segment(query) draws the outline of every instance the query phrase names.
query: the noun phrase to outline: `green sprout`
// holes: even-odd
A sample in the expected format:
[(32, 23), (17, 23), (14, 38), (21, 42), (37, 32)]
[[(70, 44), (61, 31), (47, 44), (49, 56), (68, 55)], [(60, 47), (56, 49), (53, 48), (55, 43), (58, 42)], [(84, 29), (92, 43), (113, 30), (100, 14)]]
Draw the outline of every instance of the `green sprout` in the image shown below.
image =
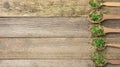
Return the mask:
[(105, 35), (103, 27), (100, 25), (95, 25), (97, 24), (91, 26), (91, 33), (95, 36), (100, 36)]
[(92, 41), (92, 45), (96, 47), (95, 48), (98, 50), (100, 50), (104, 49), (105, 43), (104, 39), (100, 38), (94, 38)]
[(99, 53), (95, 53), (92, 55), (92, 59), (96, 66), (102, 67), (106, 65), (107, 64), (107, 60), (101, 55)]
[(92, 20), (97, 22), (98, 23), (102, 20), (102, 16), (103, 17), (101, 13), (97, 11), (93, 11), (89, 16), (91, 19)]
[(98, 8), (101, 6), (100, 3), (100, 1), (94, 0), (90, 0), (89, 3), (92, 7), (97, 9)]

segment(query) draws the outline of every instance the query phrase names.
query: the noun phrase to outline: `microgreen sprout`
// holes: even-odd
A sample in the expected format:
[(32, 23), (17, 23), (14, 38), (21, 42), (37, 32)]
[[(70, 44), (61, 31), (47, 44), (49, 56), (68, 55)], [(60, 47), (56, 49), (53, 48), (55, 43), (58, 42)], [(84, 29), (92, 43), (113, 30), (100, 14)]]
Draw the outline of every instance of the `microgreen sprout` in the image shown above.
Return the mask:
[(100, 25), (95, 24), (91, 26), (91, 33), (95, 36), (100, 36), (105, 35), (103, 27)]
[(101, 55), (99, 53), (95, 53), (92, 55), (92, 59), (96, 66), (102, 67), (107, 64), (107, 60)]
[(98, 8), (101, 6), (100, 3), (100, 1), (94, 0), (90, 0), (89, 3), (91, 7), (92, 5), (92, 7), (97, 9)]
[(102, 20), (103, 16), (100, 11), (95, 11), (97, 10), (93, 11), (92, 11), (89, 16), (91, 20), (92, 20), (97, 23), (98, 23)]
[(105, 43), (104, 39), (100, 38), (95, 38), (92, 40), (92, 44), (97, 50), (101, 50), (104, 49), (105, 45)]

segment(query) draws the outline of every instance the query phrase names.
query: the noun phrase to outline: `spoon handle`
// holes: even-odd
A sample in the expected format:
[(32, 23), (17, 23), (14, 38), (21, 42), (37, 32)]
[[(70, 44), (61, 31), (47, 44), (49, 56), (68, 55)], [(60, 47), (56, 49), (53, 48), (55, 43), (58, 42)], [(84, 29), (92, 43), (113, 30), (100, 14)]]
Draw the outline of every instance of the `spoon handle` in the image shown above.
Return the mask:
[(115, 29), (104, 27), (103, 28), (105, 33), (120, 33), (120, 29)]
[(105, 20), (112, 19), (120, 19), (120, 16), (118, 15), (103, 15), (103, 19)]
[(108, 62), (111, 64), (117, 64), (115, 65), (120, 64), (120, 60), (109, 60)]
[(120, 2), (105, 2), (101, 4), (104, 6), (120, 6)]
[(113, 47), (120, 48), (120, 44), (106, 44), (106, 46)]

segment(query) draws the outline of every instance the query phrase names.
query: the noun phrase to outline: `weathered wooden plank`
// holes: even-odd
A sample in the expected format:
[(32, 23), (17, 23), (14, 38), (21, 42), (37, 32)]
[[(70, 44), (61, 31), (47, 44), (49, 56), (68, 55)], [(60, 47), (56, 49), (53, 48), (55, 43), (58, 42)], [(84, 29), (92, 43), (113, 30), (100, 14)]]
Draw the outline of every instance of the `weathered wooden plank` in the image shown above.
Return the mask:
[[(0, 66), (3, 67), (75, 67), (73, 66), (78, 67), (94, 67), (94, 63), (90, 60), (0, 60)], [(106, 65), (106, 67), (120, 67), (120, 65), (113, 65), (110, 64)]]
[(41, 59), (88, 59), (91, 52), (92, 52), (91, 47), (92, 46), (88, 44), (88, 40), (90, 39), (87, 38), (0, 38), (0, 59), (17, 59), (15, 58), (20, 59), (38, 59), (36, 58)]
[(0, 0), (0, 16), (8, 16), (6, 17), (11, 16), (39, 16), (44, 17), (59, 16), (80, 16), (86, 14), (85, 10), (86, 11), (85, 7), (88, 5), (88, 1), (90, 0), (83, 1), (85, 0)]
[[(73, 66), (78, 67), (94, 67), (94, 65), (92, 61), (90, 60), (0, 60), (0, 66), (3, 67), (75, 67)], [(113, 65), (109, 64), (105, 67), (120, 67), (120, 65)]]
[[(30, 18), (0, 18), (0, 37), (75, 37), (86, 38), (91, 37), (91, 35), (90, 31), (88, 31), (90, 25), (89, 22), (88, 22), (86, 17), (72, 18), (59, 18), (61, 17), (53, 18), (32, 18), (28, 17)], [(111, 21), (106, 21), (101, 25), (103, 25), (110, 28), (116, 28), (116, 29), (120, 28), (120, 23), (119, 25), (120, 20), (109, 20)], [(113, 38), (115, 38), (120, 36), (120, 34), (110, 34), (112, 33), (108, 34), (107, 33), (106, 37)]]
[(109, 64), (105, 67), (120, 67), (120, 65), (115, 65)]
[(113, 20), (107, 20), (103, 22), (102, 23), (103, 26), (111, 28), (118, 29), (120, 28), (120, 18), (119, 20), (117, 19), (118, 20), (115, 19)]
[[(0, 59), (84, 59), (82, 60), (86, 59), (90, 59), (90, 55), (94, 52), (94, 50), (90, 43), (89, 44), (90, 39), (88, 38), (0, 38)], [(120, 59), (120, 49), (115, 48), (111, 48), (109, 47), (105, 50), (104, 54), (107, 59)], [(115, 38), (111, 39), (113, 38), (109, 38), (105, 40), (110, 41), (112, 41), (108, 43), (113, 43), (115, 42), (111, 42), (115, 40)], [(116, 42), (119, 43), (120, 43), (120, 41)]]
[(93, 64), (91, 60), (0, 60), (0, 66), (3, 67), (94, 67)]
[[(67, 16), (67, 17), (69, 16), (73, 17), (77, 16), (77, 17), (79, 16), (88, 14), (90, 10), (89, 11), (90, 7), (88, 4), (89, 0), (83, 1), (85, 0), (41, 0), (43, 1), (39, 0), (0, 0), (0, 16), (3, 17), (1, 16), (5, 17), (18, 16), (16, 17), (25, 16), (33, 16), (46, 17), (61, 16)], [(119, 11), (120, 10), (119, 7), (105, 7), (103, 11), (104, 12), (108, 14), (115, 14), (120, 15), (120, 13), (116, 11)], [(119, 2), (119, 0), (115, 0), (113, 1), (115, 2)], [(112, 1), (114, 0), (105, 0), (108, 1)]]
[(90, 32), (88, 30), (88, 22), (86, 18), (85, 17), (81, 17), (79, 18), (0, 18), (0, 37), (82, 37), (80, 38), (90, 37)]
[[(70, 62), (69, 60), (33, 60), (31, 61), (31, 60), (2, 60), (0, 64), (1, 67), (51, 67), (52, 66), (52, 67), (64, 67), (65, 66), (65, 67), (73, 67), (73, 66), (80, 67), (80, 66), (88, 67), (88, 65), (92, 65), (90, 61), (83, 61), (83, 60), (71, 60)], [(87, 62), (87, 63), (84, 63)], [(17, 62), (17, 63), (16, 63)], [(76, 62), (76, 63), (75, 62)], [(87, 64), (87, 65), (86, 64)], [(89, 67), (90, 67), (90, 66)], [(92, 66), (91, 66), (92, 67)]]

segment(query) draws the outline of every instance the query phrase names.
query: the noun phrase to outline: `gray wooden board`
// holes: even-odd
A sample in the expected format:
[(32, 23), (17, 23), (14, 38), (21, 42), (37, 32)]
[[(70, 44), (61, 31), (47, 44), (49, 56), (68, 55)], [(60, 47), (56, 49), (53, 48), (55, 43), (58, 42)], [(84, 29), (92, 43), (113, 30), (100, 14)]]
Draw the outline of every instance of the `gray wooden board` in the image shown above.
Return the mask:
[[(41, 3), (44, 2), (44, 6), (40, 4), (37, 8), (36, 6), (30, 7), (31, 3), (29, 2), (33, 0), (29, 0), (28, 4), (26, 6), (29, 8), (23, 8), (23, 5), (27, 3), (23, 2), (26, 0), (0, 0), (0, 17), (22, 17), (20, 18), (0, 18), (0, 60), (0, 67), (94, 67), (93, 63), (90, 59), (90, 55), (95, 51), (89, 42), (90, 40), (90, 33), (88, 29), (89, 24), (86, 17), (74, 18), (62, 18), (58, 17), (54, 18), (37, 18), (37, 17), (41, 17), (62, 16), (80, 16), (88, 13), (90, 8), (87, 4), (88, 0), (87, 1), (81, 0), (77, 1), (77, 0), (74, 1), (70, 0), (53, 0), (49, 1), (47, 0), (41, 1), (37, 0)], [(108, 59), (120, 59), (120, 49), (109, 47), (102, 52), (104, 56)], [(120, 42), (120, 37), (119, 39), (120, 34), (107, 34), (105, 37), (107, 43), (119, 44)], [(120, 9), (119, 7), (103, 7), (103, 12), (107, 14), (113, 14), (120, 15), (119, 11)], [(120, 22), (119, 20), (117, 21), (113, 21), (109, 20), (111, 21), (106, 21), (102, 24), (105, 26), (113, 28), (120, 28), (120, 24), (118, 23), (113, 23), (116, 22)], [(120, 65), (113, 65), (109, 64), (105, 67), (120, 67)], [(108, 1), (115, 1), (119, 2), (119, 0), (105, 0)], [(37, 16), (36, 18), (31, 18), (29, 17), (32, 16)], [(51, 3), (55, 3), (53, 5), (47, 6)], [(42, 8), (40, 12), (39, 7), (40, 7), (44, 7)], [(21, 18), (26, 16), (30, 18), (28, 18)], [(79, 4), (73, 4), (77, 2)], [(30, 59), (28, 60), (23, 60), (24, 59)], [(15, 3), (19, 3), (20, 4), (15, 4)], [(11, 59), (12, 60), (7, 60), (7, 59)], [(22, 59), (22, 60), (18, 60), (18, 59)], [(67, 60), (70, 59), (72, 60)]]
[(3, 67), (94, 67), (93, 64), (91, 60), (0, 60), (0, 66)]
[[(0, 66), (3, 67), (94, 67), (94, 65), (92, 61), (90, 60), (0, 60)], [(113, 65), (110, 64), (106, 65), (106, 67), (120, 67), (120, 65)]]
[[(0, 17), (14, 17), (12, 16), (16, 17), (31, 16), (48, 17), (59, 16), (60, 18), (60, 16), (64, 17), (62, 16), (73, 17), (77, 17), (79, 16), (88, 14), (90, 10), (90, 6), (88, 5), (89, 1), (90, 0), (83, 1), (85, 0), (41, 0), (43, 1), (39, 0), (35, 0), (37, 1), (31, 0), (27, 1), (29, 0), (0, 0)], [(120, 10), (119, 7), (105, 7), (103, 11), (104, 12), (108, 14), (115, 14), (120, 15), (119, 10)], [(119, 0), (104, 0), (107, 2), (119, 2)], [(119, 12), (116, 12), (117, 11)]]
[(88, 41), (89, 39), (87, 38), (0, 38), (0, 59), (88, 59), (90, 54), (91, 54), (91, 49), (89, 48), (91, 48), (89, 44), (88, 45)]
[(0, 37), (49, 37), (47, 38), (52, 37), (77, 37), (86, 38), (90, 37), (90, 32), (88, 30), (88, 23), (87, 18), (83, 17), (77, 18), (59, 18), (61, 17), (57, 18), (39, 18), (35, 17), (37, 18), (0, 18)]
[[(60, 37), (58, 38), (67, 37), (86, 38), (90, 38), (91, 36), (91, 34), (89, 30), (90, 23), (87, 21), (87, 17), (71, 18), (60, 17), (54, 18), (56, 17), (52, 18), (37, 18), (37, 17), (32, 18), (28, 17), (30, 18), (0, 18), (0, 37), (49, 37), (47, 38), (53, 37), (55, 38)], [(109, 21), (103, 22), (103, 25), (110, 28), (114, 28), (119, 29), (120, 27), (120, 23), (119, 25), (120, 20), (116, 21), (115, 20), (113, 21)], [(106, 37), (113, 38), (119, 37), (120, 35), (120, 34), (107, 34)]]
[[(90, 38), (0, 38), (0, 59), (80, 59), (84, 60), (86, 59), (90, 59), (91, 54), (94, 52), (94, 49), (89, 42), (90, 40)], [(120, 59), (120, 49), (114, 48), (112, 48), (108, 47), (104, 53), (105, 57), (108, 59)], [(111, 38), (107, 38), (109, 39), (105, 39), (110, 43), (116, 39), (114, 38), (115, 39)], [(117, 44), (120, 43), (120, 41), (118, 41)], [(112, 42), (115, 44), (117, 43)], [(118, 40), (120, 39), (119, 37)]]
[(59, 16), (80, 16), (86, 14), (88, 12), (86, 6), (88, 6), (88, 1), (90, 0), (83, 1), (85, 0), (0, 0), (0, 16), (8, 17), (15, 16), (37, 16), (44, 17)]

